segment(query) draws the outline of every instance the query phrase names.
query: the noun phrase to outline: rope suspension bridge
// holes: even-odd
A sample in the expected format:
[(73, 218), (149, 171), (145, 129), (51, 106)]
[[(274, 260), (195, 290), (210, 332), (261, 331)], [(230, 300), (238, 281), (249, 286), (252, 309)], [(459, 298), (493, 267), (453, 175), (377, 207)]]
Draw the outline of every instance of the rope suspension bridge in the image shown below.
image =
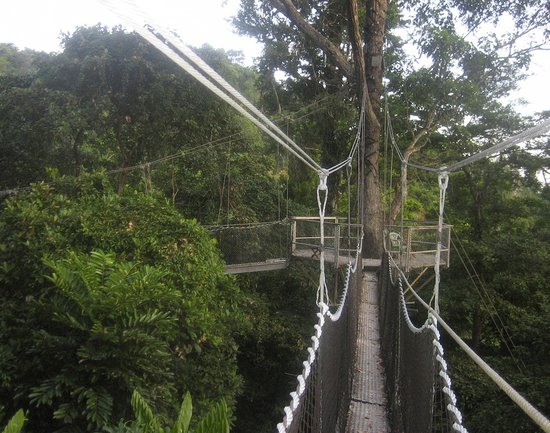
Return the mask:
[[(316, 191), (319, 216), (235, 226), (211, 226), (210, 230), (226, 254), (229, 273), (266, 271), (285, 268), (291, 260), (298, 257), (317, 260), (319, 264), (319, 281), (317, 293), (318, 318), (296, 387), (290, 394), (289, 405), (283, 408), (284, 418), (276, 427), (277, 433), (322, 433), (405, 432), (409, 433), (444, 432), (466, 432), (447, 368), (439, 327), (443, 328), (489, 377), (545, 432), (550, 432), (550, 421), (524, 399), (462, 341), (439, 315), (440, 267), (449, 265), (450, 229), (443, 221), (445, 198), (450, 173), (481, 159), (550, 130), (550, 121), (546, 121), (527, 131), (448, 167), (436, 168), (416, 165), (402, 159), (402, 163), (437, 174), (440, 193), (439, 221), (428, 229), (420, 225), (408, 229), (388, 227), (383, 260), (362, 260), (362, 211), (354, 221), (349, 202), (347, 218), (330, 218), (325, 214), (328, 195), (327, 178), (345, 168), (349, 173), (357, 163), (358, 195), (357, 203), (361, 204), (362, 144), (365, 114), (361, 112), (356, 136), (347, 158), (330, 168), (323, 168), (291, 139), (176, 37), (141, 13), (131, 0), (118, 1), (100, 0), (109, 10), (117, 15), (127, 27), (139, 34), (217, 96), (226, 102), (318, 175), (319, 181)], [(419, 296), (408, 281), (404, 272), (416, 267), (433, 267), (435, 275), (433, 295), (429, 305)], [(325, 266), (331, 263), (345, 272), (344, 282), (337, 299), (330, 299)], [(426, 321), (417, 328), (409, 314), (404, 295), (405, 287), (427, 311)], [(247, 246), (235, 248), (239, 241)]]

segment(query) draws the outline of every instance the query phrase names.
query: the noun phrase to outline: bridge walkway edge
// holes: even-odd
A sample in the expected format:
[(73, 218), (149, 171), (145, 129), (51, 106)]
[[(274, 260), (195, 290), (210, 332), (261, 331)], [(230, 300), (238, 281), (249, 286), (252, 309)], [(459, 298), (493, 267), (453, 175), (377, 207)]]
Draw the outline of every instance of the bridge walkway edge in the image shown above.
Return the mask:
[(391, 433), (387, 414), (387, 401), (385, 383), (385, 375), (381, 353), (378, 296), (378, 281), (377, 270), (369, 266), (363, 273), (361, 285), (361, 291), (358, 320), (357, 343), (352, 384), (351, 401), (348, 414), (346, 433)]

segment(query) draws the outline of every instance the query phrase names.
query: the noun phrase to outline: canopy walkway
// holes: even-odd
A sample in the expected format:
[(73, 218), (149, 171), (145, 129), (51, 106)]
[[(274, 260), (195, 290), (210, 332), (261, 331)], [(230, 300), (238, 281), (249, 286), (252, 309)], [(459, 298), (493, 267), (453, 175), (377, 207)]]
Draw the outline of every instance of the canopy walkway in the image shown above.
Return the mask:
[[(173, 34), (154, 23), (138, 9), (132, 0), (100, 0), (129, 28), (136, 32), (218, 97), (223, 100), (318, 175), (319, 183), (316, 191), (319, 218), (295, 218), (289, 221), (247, 225), (210, 227), (227, 260), (227, 273), (254, 272), (285, 268), (293, 256), (319, 260), (318, 319), (295, 391), (290, 393), (290, 404), (284, 408), (284, 420), (276, 426), (279, 433), (363, 433), (367, 432), (426, 433), (433, 431), (466, 433), (448, 373), (438, 329), (439, 323), (468, 355), (545, 431), (550, 432), (550, 422), (507, 384), (469, 348), (438, 315), (439, 268), (449, 264), (449, 244), (443, 221), (445, 197), (449, 174), (467, 165), (550, 130), (550, 120), (446, 167), (435, 168), (409, 163), (391, 139), (403, 164), (437, 174), (440, 193), (438, 221), (435, 238), (419, 227), (410, 230), (387, 228), (387, 252), (380, 267), (362, 272), (361, 245), (364, 211), (365, 159), (365, 106), (361, 111), (357, 124), (356, 136), (346, 159), (329, 168), (323, 168), (311, 156)], [(327, 178), (345, 167), (348, 172), (348, 216), (344, 224), (325, 215), (328, 193)], [(408, 283), (399, 262), (405, 270), (433, 265), (435, 276), (433, 304), (427, 305)], [(324, 262), (345, 268), (346, 277), (340, 298), (329, 303)], [(415, 326), (408, 313), (403, 293), (403, 281), (429, 313), (420, 328)], [(353, 161), (357, 161), (357, 192), (358, 226), (351, 223), (351, 173)], [(420, 236), (413, 242), (412, 232)], [(329, 304), (336, 304), (332, 312)]]
[(347, 269), (347, 283), (337, 310), (332, 313), (326, 304), (322, 306), (312, 343), (295, 391), (291, 393), (291, 402), (284, 410), (285, 418), (277, 427), (279, 433), (310, 432), (382, 433), (391, 432), (424, 433), (433, 431), (466, 432), (462, 424), (462, 417), (456, 406), (456, 397), (452, 391), (434, 318), (430, 315), (420, 329), (414, 326), (407, 312), (401, 284), (391, 279), (390, 258), (387, 254), (381, 266), (362, 270), (350, 262)]

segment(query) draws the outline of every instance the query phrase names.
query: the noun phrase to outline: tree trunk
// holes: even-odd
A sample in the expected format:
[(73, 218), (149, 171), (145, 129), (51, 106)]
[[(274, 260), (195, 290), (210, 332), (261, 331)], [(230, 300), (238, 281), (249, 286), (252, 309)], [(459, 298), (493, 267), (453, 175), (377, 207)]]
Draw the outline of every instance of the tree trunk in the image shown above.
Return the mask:
[(482, 330), (482, 317), (480, 309), (476, 308), (473, 313), (472, 334), (471, 347), (474, 351), (478, 351), (480, 346)]
[(366, 122), (366, 133), (364, 151), (364, 198), (365, 238), (363, 252), (363, 257), (380, 258), (383, 251), (383, 221), (379, 177), (379, 161), (381, 126), (381, 116), (380, 109), (381, 105), (383, 66), (383, 48), (387, 7), (387, 0), (367, 0), (366, 7), (366, 29), (365, 33), (366, 55), (365, 63), (366, 71), (366, 86), (369, 109), (367, 109)]
[(392, 202), (390, 207), (389, 220), (389, 225), (395, 225), (402, 206), (404, 204), (403, 201), (406, 197), (408, 193), (408, 168), (407, 164), (402, 164), (401, 169), (400, 187), (395, 197)]
[(383, 250), (383, 218), (379, 178), (379, 162), (381, 123), (381, 106), (383, 63), (383, 48), (388, 0), (366, 0), (366, 22), (365, 35), (366, 57), (362, 49), (360, 22), (357, 4), (357, 0), (348, 0), (350, 19), (350, 37), (354, 58), (352, 64), (339, 47), (318, 31), (300, 15), (292, 0), (268, 0), (272, 5), (289, 19), (307, 37), (322, 50), (351, 82), (355, 81), (361, 97), (365, 107), (365, 137), (362, 155), (363, 189), (360, 207), (361, 215), (364, 221), (364, 230), (363, 257), (381, 258)]

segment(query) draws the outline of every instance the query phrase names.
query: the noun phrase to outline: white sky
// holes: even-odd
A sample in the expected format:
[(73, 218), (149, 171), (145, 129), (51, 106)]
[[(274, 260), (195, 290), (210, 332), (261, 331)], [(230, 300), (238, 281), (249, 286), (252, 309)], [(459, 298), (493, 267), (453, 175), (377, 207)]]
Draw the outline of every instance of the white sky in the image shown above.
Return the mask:
[[(50, 52), (59, 50), (59, 37), (61, 33), (72, 33), (77, 26), (101, 24), (111, 27), (119, 22), (95, 0), (0, 0), (0, 42), (13, 43), (19, 48), (28, 48)], [(235, 35), (228, 20), (238, 9), (239, 0), (135, 0), (138, 5), (157, 22), (167, 28), (175, 30), (185, 42), (193, 46), (200, 46), (207, 43), (216, 48), (239, 50), (245, 54), (245, 64), (252, 65), (252, 60), (261, 53), (261, 47), (255, 40)], [(541, 53), (535, 57), (530, 72), (533, 76), (522, 84), (520, 89), (510, 100), (525, 99), (529, 104), (522, 108), (517, 107), (523, 114), (531, 114), (544, 110), (550, 110), (550, 62), (546, 53)]]
[[(18, 48), (29, 48), (48, 52), (59, 51), (59, 37), (61, 33), (72, 33), (77, 26), (101, 24), (111, 27), (120, 23), (113, 15), (94, 0), (0, 0), (0, 42), (14, 43)], [(185, 42), (193, 46), (200, 46), (206, 43), (218, 48), (244, 51), (250, 65), (253, 57), (260, 55), (261, 47), (255, 40), (235, 35), (228, 20), (238, 9), (239, 0), (135, 0), (137, 4), (156, 22), (166, 28), (176, 30)]]

